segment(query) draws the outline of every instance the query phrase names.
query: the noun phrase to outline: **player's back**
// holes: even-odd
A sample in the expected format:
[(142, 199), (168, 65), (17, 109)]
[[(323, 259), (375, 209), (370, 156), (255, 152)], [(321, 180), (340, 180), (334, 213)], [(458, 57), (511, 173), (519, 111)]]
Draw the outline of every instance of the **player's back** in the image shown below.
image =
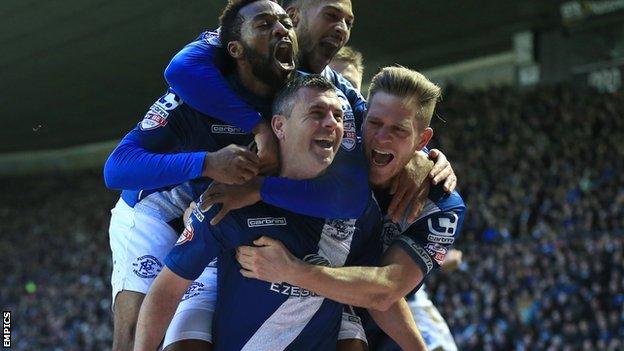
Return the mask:
[(231, 248), (219, 255), (218, 264), (218, 302), (214, 327), (215, 345), (216, 350), (258, 350), (279, 349), (302, 350), (335, 350), (342, 315), (343, 305), (315, 294), (305, 289), (283, 283), (269, 283), (258, 280), (245, 278), (239, 273), (240, 266), (236, 263), (234, 248), (240, 244), (252, 245), (252, 241), (263, 235), (279, 240), (298, 258), (313, 264), (337, 266), (343, 266), (347, 262), (360, 260), (364, 257), (374, 258), (381, 250), (378, 238), (380, 227), (380, 213), (376, 202), (371, 198), (365, 214), (357, 220), (327, 220), (299, 215), (262, 203), (231, 213), (220, 226), (224, 240), (236, 240), (228, 232), (243, 233), (238, 242), (224, 243)]

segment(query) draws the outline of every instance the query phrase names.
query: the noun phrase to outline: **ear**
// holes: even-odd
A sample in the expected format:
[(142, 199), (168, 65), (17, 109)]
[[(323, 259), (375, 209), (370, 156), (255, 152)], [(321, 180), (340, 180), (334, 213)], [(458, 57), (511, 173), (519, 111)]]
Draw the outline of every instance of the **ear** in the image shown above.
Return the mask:
[(429, 127), (428, 127), (423, 130), (423, 131), (420, 136), (420, 139), (417, 145), (416, 149), (417, 151), (421, 150), (428, 144), (431, 139), (433, 135), (433, 129)]
[(244, 49), (240, 42), (238, 41), (232, 41), (227, 43), (227, 51), (230, 56), (235, 59), (239, 59), (243, 57), (244, 53)]
[(300, 20), (300, 10), (298, 7), (294, 6), (290, 5), (292, 6), (288, 6), (285, 10), (290, 17), (293, 23), (293, 27), (297, 27)]
[(284, 140), (285, 136), (284, 128), (285, 126), (285, 122), (286, 118), (282, 115), (277, 114), (272, 117), (271, 124), (273, 131), (276, 136), (278, 140)]

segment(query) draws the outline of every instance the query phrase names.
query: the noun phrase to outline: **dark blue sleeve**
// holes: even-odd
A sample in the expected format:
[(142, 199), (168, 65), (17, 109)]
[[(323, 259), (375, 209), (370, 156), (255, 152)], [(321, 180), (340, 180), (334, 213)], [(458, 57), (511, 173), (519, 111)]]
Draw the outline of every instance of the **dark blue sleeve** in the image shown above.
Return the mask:
[(186, 136), (192, 132), (192, 127), (184, 122), (181, 111), (178, 107), (180, 102), (171, 91), (164, 96), (155, 102), (138, 126), (127, 134), (109, 157), (104, 166), (104, 179), (107, 187), (113, 189), (134, 190), (155, 189), (184, 182), (201, 176), (206, 152), (179, 152), (188, 141)]
[(210, 44), (210, 40), (215, 39), (212, 35), (218, 35), (213, 32), (202, 35), (199, 39), (189, 44), (176, 54), (165, 71), (165, 78), (173, 90), (187, 103), (200, 112), (241, 128), (249, 133), (261, 120), (261, 116), (231, 90), (215, 63), (220, 50), (218, 46)]
[(465, 210), (464, 206), (453, 209), (435, 213), (412, 224), (407, 230), (394, 240), (392, 245), (397, 245), (403, 249), (414, 261), (422, 269), (424, 276), (428, 275), (431, 271), (438, 268), (443, 262), (447, 252), (452, 246), (462, 227)]
[(165, 259), (165, 264), (169, 269), (182, 278), (189, 280), (194, 280), (198, 278), (210, 262), (217, 257), (223, 248), (222, 243), (220, 239), (222, 235), (219, 226), (211, 226), (205, 219), (205, 214), (196, 208), (190, 217), (183, 231), (175, 245)]
[(348, 151), (341, 148), (334, 161), (323, 175), (311, 180), (295, 180), (279, 177), (266, 177), (261, 189), (261, 196), (264, 202), (280, 207), (299, 214), (323, 218), (358, 218), (363, 212), (367, 205), (369, 192), (368, 175), (368, 166), (360, 144), (354, 150)]
[(367, 110), (367, 102), (361, 93), (353, 87), (351, 83), (340, 74), (329, 67), (326, 68), (328, 76), (335, 86), (344, 93), (353, 111), (356, 123), (357, 130), (360, 130)]

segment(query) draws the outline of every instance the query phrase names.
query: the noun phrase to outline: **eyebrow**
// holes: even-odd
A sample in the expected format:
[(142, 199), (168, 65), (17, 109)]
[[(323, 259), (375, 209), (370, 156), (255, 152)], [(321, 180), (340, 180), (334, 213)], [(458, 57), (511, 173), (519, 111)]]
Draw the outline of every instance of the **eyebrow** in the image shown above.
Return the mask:
[[(323, 7), (325, 8), (323, 9), (330, 8), (339, 12), (343, 13), (347, 12), (340, 7), (335, 5), (330, 4)], [(354, 20), (354, 16), (352, 12), (348, 12), (350, 13), (346, 13), (346, 17), (351, 20), (353, 21)]]
[(289, 18), (288, 14), (284, 13), (280, 13), (278, 14), (274, 12), (261, 12), (253, 17), (251, 21), (257, 21), (269, 18), (277, 18), (281, 20), (285, 18)]

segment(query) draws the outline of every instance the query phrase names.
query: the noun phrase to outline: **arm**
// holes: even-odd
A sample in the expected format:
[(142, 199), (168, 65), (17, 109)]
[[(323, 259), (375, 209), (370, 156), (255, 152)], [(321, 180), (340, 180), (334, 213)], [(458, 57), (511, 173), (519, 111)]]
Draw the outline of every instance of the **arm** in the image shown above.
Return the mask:
[(151, 152), (142, 145), (134, 130), (127, 135), (109, 157), (104, 166), (104, 178), (106, 186), (111, 189), (123, 189), (132, 190), (155, 189), (184, 182), (188, 180), (197, 178), (202, 175), (206, 152), (164, 153)]
[(248, 133), (253, 133), (258, 147), (258, 156), (263, 162), (265, 169), (270, 169), (276, 167), (277, 162), (277, 143), (274, 139), (272, 130), (263, 125), (261, 115), (240, 98), (228, 85), (219, 68), (225, 64), (219, 60), (223, 54), (220, 46), (219, 35), (217, 31), (203, 33), (199, 39), (189, 44), (175, 55), (165, 71), (165, 78), (171, 87), (188, 105), (205, 114), (241, 128)]
[(330, 299), (349, 305), (385, 311), (420, 283), (423, 278), (423, 273), (420, 267), (400, 248), (393, 246), (384, 254), (381, 267), (333, 267), (319, 266), (306, 263), (296, 258), (278, 241), (266, 237), (262, 237), (253, 242), (257, 247), (242, 246), (237, 249), (237, 259), (243, 268), (241, 272), (244, 276), (273, 282), (286, 282), (315, 292)]
[(369, 309), (368, 311), (378, 326), (396, 342), (400, 346), (402, 350), (426, 351), (427, 347), (417, 327), (408, 305), (405, 299), (400, 299), (395, 303), (386, 311), (380, 311)]
[(165, 71), (165, 78), (174, 91), (188, 104), (199, 111), (241, 128), (249, 133), (261, 120), (261, 116), (231, 90), (217, 66), (221, 48), (207, 42), (215, 37), (205, 38), (211, 35), (218, 35), (213, 33), (204, 33), (201, 38), (189, 44), (175, 55)]
[(215, 224), (231, 210), (251, 205), (261, 200), (267, 203), (298, 213), (311, 216), (325, 218), (356, 218), (360, 216), (367, 206), (369, 193), (366, 162), (363, 154), (357, 146), (352, 152), (341, 150), (338, 155), (339, 159), (335, 160), (324, 175), (310, 180), (295, 180), (278, 177), (258, 177), (245, 184), (235, 186), (220, 184), (215, 184), (202, 195), (203, 201), (205, 207), (218, 203), (222, 204), (221, 211), (212, 219), (211, 224)]
[(414, 223), (396, 238), (383, 255), (380, 267), (355, 266), (351, 267), (328, 267), (312, 265), (298, 260), (279, 242), (269, 238), (258, 239), (254, 243), (257, 247), (242, 246), (237, 249), (237, 259), (243, 268), (241, 272), (244, 276), (274, 282), (285, 282), (302, 287), (339, 302), (383, 311), (391, 307), (395, 302), (420, 285), (427, 274), (439, 267), (459, 230), (463, 221), (464, 207), (458, 197), (448, 201), (455, 201), (457, 208), (428, 216)]
[(174, 314), (179, 302), (192, 280), (187, 280), (178, 276), (165, 266), (152, 285), (141, 306), (138, 318), (135, 340), (134, 350), (141, 351), (152, 351), (157, 349)]
[(256, 155), (240, 146), (231, 145), (215, 152), (196, 151), (187, 151), (196, 133), (193, 129), (194, 124), (187, 117), (188, 111), (178, 107), (181, 103), (178, 96), (170, 91), (154, 103), (138, 126), (128, 133), (109, 157), (104, 168), (104, 177), (107, 187), (114, 189), (141, 190), (146, 189), (154, 189), (177, 184), (203, 176), (227, 183), (240, 183), (250, 179), (258, 173), (259, 161)]
[(369, 191), (367, 170), (363, 154), (351, 155), (355, 160), (348, 162), (335, 161), (322, 176), (309, 180), (295, 180), (279, 177), (267, 177), (262, 184), (260, 194), (263, 201), (272, 205), (305, 215), (324, 218), (358, 218), (366, 208)]

